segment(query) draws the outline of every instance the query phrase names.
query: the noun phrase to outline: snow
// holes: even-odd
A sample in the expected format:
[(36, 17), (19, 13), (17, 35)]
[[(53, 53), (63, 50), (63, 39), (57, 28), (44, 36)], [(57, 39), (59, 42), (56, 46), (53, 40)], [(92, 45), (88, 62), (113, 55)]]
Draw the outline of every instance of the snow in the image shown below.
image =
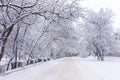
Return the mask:
[(8, 63), (9, 59), (3, 58), (2, 59), (0, 62), (0, 65), (4, 65)]
[(98, 61), (94, 58), (93, 57), (85, 58), (73, 57), (75, 58), (70, 57), (72, 58), (63, 58), (46, 62), (41, 64), (36, 64), (29, 68), (28, 68), (6, 75), (0, 77), (0, 80), (120, 80), (119, 73), (120, 75), (120, 61), (119, 57), (116, 57), (106, 58), (105, 61)]
[(104, 60), (106, 61), (98, 62), (100, 61), (95, 61), (93, 58), (93, 61), (89, 61), (89, 58), (87, 61), (83, 61), (84, 65), (88, 66), (90, 68), (101, 76), (102, 76), (104, 80), (120, 80), (120, 75), (119, 77), (120, 71), (120, 57), (108, 57)]

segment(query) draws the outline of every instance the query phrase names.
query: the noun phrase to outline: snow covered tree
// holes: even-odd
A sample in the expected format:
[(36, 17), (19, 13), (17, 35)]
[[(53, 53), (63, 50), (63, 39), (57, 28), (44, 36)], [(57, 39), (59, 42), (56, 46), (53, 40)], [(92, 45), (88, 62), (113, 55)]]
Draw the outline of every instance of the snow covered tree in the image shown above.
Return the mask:
[(112, 38), (113, 33), (112, 22), (112, 15), (113, 17), (112, 11), (108, 9), (104, 10), (105, 9), (100, 9), (100, 11), (98, 12), (92, 12), (94, 11), (89, 12), (88, 16), (85, 19), (85, 24), (84, 28), (85, 32), (85, 38), (87, 42), (86, 41), (87, 45), (87, 49), (88, 49), (90, 53), (94, 53), (95, 55), (96, 57), (97, 55), (98, 60), (102, 60), (100, 61), (104, 60), (104, 55), (109, 54), (111, 52), (113, 45), (112, 46), (113, 40), (113, 36)]
[(0, 35), (0, 43), (1, 41), (0, 48), (0, 62), (1, 60), (4, 55), (6, 47), (6, 42), (7, 44), (8, 39), (12, 32), (15, 27), (19, 24), (27, 24), (25, 20), (27, 18), (31, 16), (32, 15), (31, 11), (33, 10), (36, 5), (38, 1), (36, 0), (34, 0), (31, 2), (23, 0), (18, 0), (20, 1), (16, 0), (12, 1), (14, 0), (0, 0), (0, 26), (2, 29), (2, 31)]
[[(0, 11), (1, 9), (0, 16), (0, 44), (0, 61), (4, 55), (6, 51), (11, 54), (15, 57), (15, 55), (18, 56), (18, 52), (22, 53), (24, 55), (25, 52), (25, 56), (34, 57), (35, 55), (34, 56), (35, 51), (40, 51), (40, 52), (36, 52), (41, 54), (41, 49), (42, 50), (45, 48), (53, 42), (59, 39), (55, 39), (57, 38), (66, 38), (66, 36), (69, 36), (69, 29), (68, 31), (70, 24), (72, 27), (72, 22), (79, 17), (80, 17), (81, 11), (82, 10), (79, 4), (79, 0), (70, 0), (72, 1), (66, 0), (25, 0), (0, 0)], [(26, 49), (26, 45), (29, 45), (29, 49)], [(23, 51), (24, 53), (21, 52), (21, 49), (25, 49)], [(33, 30), (37, 30), (38, 31), (37, 33)], [(30, 33), (33, 33), (30, 35), (28, 34)], [(24, 34), (25, 31), (26, 34)], [(22, 36), (26, 35), (25, 36), (25, 37)], [(42, 51), (42, 52), (43, 54), (44, 52)], [(53, 35), (54, 33), (54, 37)], [(32, 35), (32, 39), (31, 37)], [(44, 48), (42, 49), (40, 48)], [(40, 50), (38, 50), (39, 48)], [(34, 23), (35, 22), (37, 23)], [(26, 28), (27, 27), (29, 28)], [(22, 31), (23, 29), (23, 32)], [(28, 32), (29, 30), (29, 33)], [(22, 45), (23, 44), (25, 45)]]

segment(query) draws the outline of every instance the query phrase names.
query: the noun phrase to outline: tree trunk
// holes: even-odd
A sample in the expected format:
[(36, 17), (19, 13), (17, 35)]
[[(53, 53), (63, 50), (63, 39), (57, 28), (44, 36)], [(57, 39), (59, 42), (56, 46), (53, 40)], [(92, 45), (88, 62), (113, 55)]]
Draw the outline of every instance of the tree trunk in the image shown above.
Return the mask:
[(101, 49), (102, 49), (101, 51), (95, 43), (94, 44), (94, 45), (96, 49), (95, 53), (94, 51), (95, 55), (96, 57), (97, 55), (98, 60), (103, 61), (104, 61), (104, 56), (102, 47)]
[(0, 62), (3, 57), (5, 52), (5, 48), (8, 38), (10, 35), (13, 29), (14, 24), (11, 25), (11, 26), (6, 29), (3, 33), (2, 37), (2, 41), (0, 54)]

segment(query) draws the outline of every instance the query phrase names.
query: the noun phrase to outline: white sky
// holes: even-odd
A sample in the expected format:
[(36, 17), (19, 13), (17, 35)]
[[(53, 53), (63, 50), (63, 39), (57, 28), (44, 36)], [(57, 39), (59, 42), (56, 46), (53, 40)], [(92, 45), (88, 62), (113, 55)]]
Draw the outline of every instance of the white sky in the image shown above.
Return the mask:
[(107, 8), (112, 9), (112, 10), (114, 13), (115, 14), (114, 19), (113, 27), (116, 29), (120, 29), (120, 0), (83, 0), (82, 5), (82, 6), (87, 7), (90, 9), (94, 10), (95, 11), (99, 11), (100, 8)]

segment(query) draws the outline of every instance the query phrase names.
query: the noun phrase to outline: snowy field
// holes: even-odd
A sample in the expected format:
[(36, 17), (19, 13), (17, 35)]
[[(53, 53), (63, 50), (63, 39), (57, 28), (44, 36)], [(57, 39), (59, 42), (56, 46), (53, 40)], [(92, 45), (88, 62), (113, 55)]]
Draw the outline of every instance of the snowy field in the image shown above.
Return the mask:
[(76, 57), (72, 58), (63, 58), (56, 60), (49, 61), (41, 64), (36, 64), (28, 68), (6, 75), (0, 77), (0, 80), (120, 80), (120, 75), (119, 77), (120, 71), (120, 59), (119, 57), (113, 58), (114, 57), (106, 58), (105, 61), (101, 61), (103, 62), (98, 61), (94, 58), (93, 57), (85, 58), (81, 58)]

